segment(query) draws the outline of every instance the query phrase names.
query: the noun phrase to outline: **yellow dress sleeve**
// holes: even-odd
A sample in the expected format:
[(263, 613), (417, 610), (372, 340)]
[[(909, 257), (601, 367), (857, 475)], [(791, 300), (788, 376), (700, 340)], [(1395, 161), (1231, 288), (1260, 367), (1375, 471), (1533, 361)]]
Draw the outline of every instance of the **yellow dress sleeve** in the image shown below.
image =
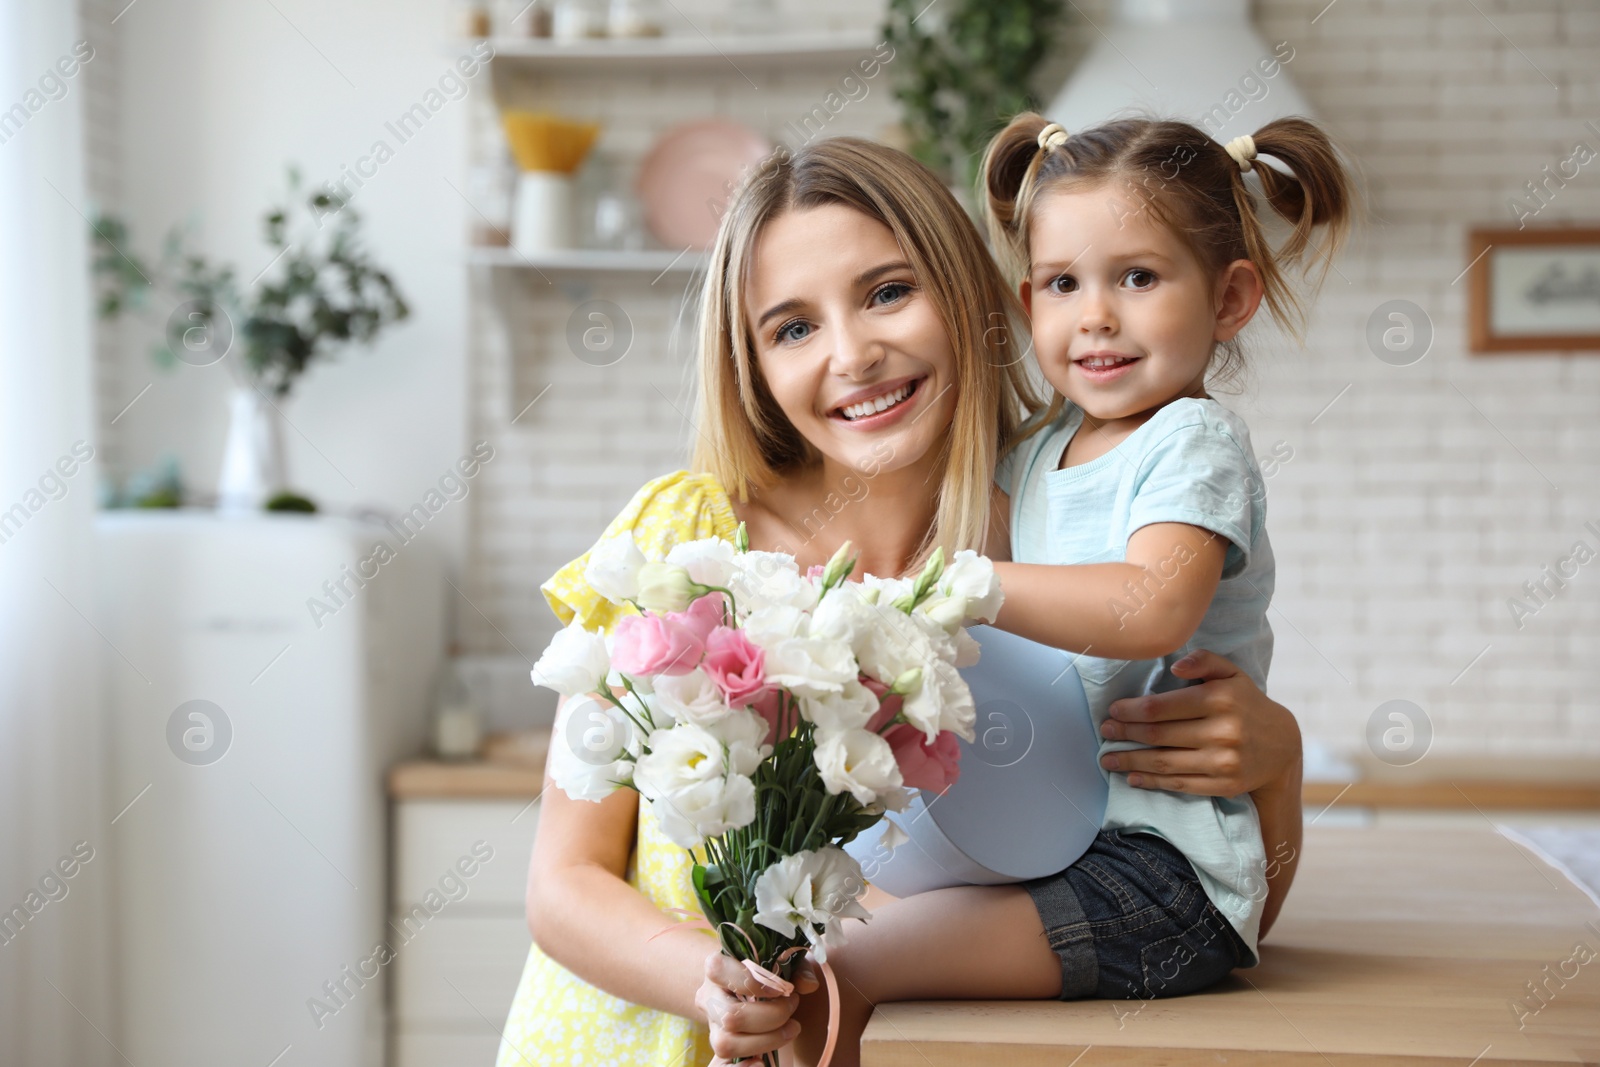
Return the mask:
[[(726, 493), (712, 475), (680, 471), (654, 479), (641, 488), (601, 535), (600, 542), (631, 531), (641, 552), (650, 560), (662, 560), (675, 544), (712, 537), (732, 540), (738, 526)], [(556, 571), (540, 590), (563, 625), (569, 625), (576, 617), (586, 629), (608, 631), (622, 615), (635, 613), (629, 605), (613, 605), (594, 591), (583, 577), (592, 548)]]
[[(586, 983), (531, 945), (519, 985), (508, 1013), (496, 1061), (497, 1067), (701, 1067), (713, 1058), (705, 1024), (624, 1001)], [(709, 537), (733, 538), (738, 526), (726, 493), (712, 476), (680, 471), (648, 482), (607, 528), (602, 539), (630, 530), (646, 558), (663, 559), (674, 544)], [(666, 838), (648, 805), (641, 805), (626, 880), (659, 908), (701, 914), (692, 886), (690, 854)], [(584, 579), (588, 552), (559, 569), (541, 588), (563, 625), (577, 618), (589, 629), (608, 629), (632, 607), (616, 607), (595, 594)], [(685, 931), (672, 937), (704, 936), (708, 952), (717, 950), (713, 935)]]

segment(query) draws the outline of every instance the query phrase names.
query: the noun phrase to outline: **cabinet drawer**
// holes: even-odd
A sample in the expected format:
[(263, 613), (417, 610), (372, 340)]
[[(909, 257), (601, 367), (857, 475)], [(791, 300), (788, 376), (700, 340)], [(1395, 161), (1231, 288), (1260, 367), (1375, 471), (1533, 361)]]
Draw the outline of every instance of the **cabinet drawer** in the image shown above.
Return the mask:
[(532, 939), (520, 912), (497, 917), (450, 913), (447, 909), (418, 930), (412, 939), (399, 948), (394, 966), (393, 1007), (397, 1023), (404, 1028), (427, 1028), (439, 1025), (482, 1026), (486, 1018), (497, 1029), (503, 1026), (519, 982)]
[[(403, 912), (433, 889), (449, 897), (440, 880), (452, 873), (468, 887), (466, 896), (450, 906), (451, 910), (487, 907), (523, 909), (528, 864), (540, 806), (523, 800), (409, 800), (395, 804), (395, 858), (393, 911)], [(491, 859), (482, 858), (491, 849)], [(463, 870), (475, 870), (470, 877)]]

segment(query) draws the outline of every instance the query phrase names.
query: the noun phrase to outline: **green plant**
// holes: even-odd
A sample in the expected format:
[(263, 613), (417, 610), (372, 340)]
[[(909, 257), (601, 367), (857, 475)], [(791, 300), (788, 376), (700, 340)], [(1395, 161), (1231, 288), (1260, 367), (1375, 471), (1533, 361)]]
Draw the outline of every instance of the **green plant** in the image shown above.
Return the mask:
[[(387, 324), (407, 318), (411, 310), (388, 273), (376, 267), (359, 243), (360, 217), (344, 196), (325, 188), (302, 191), (299, 169), (289, 166), (287, 204), (269, 208), (263, 217), (264, 241), (276, 253), (266, 275), (240, 288), (232, 265), (218, 265), (185, 248), (185, 238), (176, 226), (168, 233), (159, 263), (148, 264), (131, 255), (128, 227), (117, 217), (98, 213), (91, 224), (94, 247), (92, 269), (97, 284), (99, 315), (106, 319), (151, 308), (154, 292), (163, 289), (180, 300), (167, 319), (164, 338), (151, 351), (160, 364), (217, 362), (237, 346), (242, 357), (242, 372), (251, 384), (284, 398), (307, 367), (346, 341), (370, 343)], [(296, 215), (301, 206), (308, 210), (315, 226), (295, 231)]]
[(890, 67), (915, 156), (954, 184), (971, 189), (982, 150), (991, 136), (1017, 113), (1038, 106), (1030, 91), (1034, 71), (1053, 46), (1064, 6), (1059, 0), (890, 0), (883, 33), (896, 52)]

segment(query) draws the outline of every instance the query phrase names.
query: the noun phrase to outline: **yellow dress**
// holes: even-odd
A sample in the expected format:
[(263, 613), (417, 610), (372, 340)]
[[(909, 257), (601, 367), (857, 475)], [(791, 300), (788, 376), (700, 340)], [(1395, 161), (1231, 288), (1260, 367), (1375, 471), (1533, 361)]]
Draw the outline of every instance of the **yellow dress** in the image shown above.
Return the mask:
[[(503, 1033), (496, 1067), (703, 1067), (713, 1057), (705, 1025), (613, 997), (569, 972), (532, 945)], [(648, 559), (661, 560), (674, 544), (710, 537), (732, 540), (738, 526), (726, 492), (712, 476), (681, 471), (654, 480), (644, 486), (605, 531), (606, 538), (631, 530), (641, 551)], [(662, 909), (679, 908), (701, 915), (692, 887), (690, 854), (664, 836), (647, 805), (639, 810), (636, 837), (625, 879)], [(608, 630), (630, 607), (618, 608), (597, 595), (583, 579), (588, 552), (558, 570), (540, 589), (564, 625), (578, 618), (586, 628)], [(717, 943), (706, 933), (708, 948), (714, 950)]]

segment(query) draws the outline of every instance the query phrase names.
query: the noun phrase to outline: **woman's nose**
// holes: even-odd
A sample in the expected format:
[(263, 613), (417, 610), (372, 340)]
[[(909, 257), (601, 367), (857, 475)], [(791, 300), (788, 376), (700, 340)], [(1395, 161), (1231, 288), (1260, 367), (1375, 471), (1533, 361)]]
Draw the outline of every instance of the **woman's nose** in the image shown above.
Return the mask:
[(884, 345), (867, 330), (845, 327), (834, 331), (835, 343), (832, 350), (832, 361), (835, 372), (850, 377), (859, 377), (868, 373), (882, 361), (886, 353)]

